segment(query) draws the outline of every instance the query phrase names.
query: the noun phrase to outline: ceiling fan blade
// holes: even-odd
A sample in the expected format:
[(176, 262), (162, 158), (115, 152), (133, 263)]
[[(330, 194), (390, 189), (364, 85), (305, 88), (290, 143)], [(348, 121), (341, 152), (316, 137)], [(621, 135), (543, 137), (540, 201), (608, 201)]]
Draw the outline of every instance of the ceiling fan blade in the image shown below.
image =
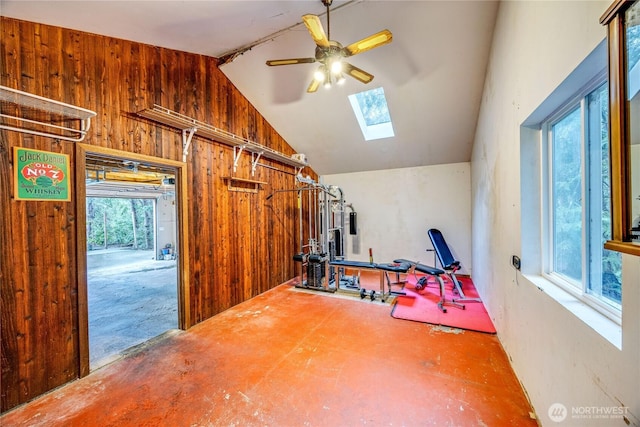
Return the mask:
[(372, 81), (374, 77), (373, 75), (365, 71), (346, 62), (343, 62), (343, 71), (350, 75), (352, 77), (366, 84)]
[(377, 33), (351, 44), (344, 48), (348, 56), (355, 55), (372, 49), (383, 45), (392, 42), (392, 33), (388, 30), (385, 29)]
[(307, 93), (312, 93), (317, 91), (320, 85), (320, 81), (314, 78), (311, 82), (307, 89)]
[(319, 17), (315, 15), (308, 14), (302, 16), (303, 21), (314, 41), (318, 46), (326, 48), (330, 47), (330, 44), (322, 25)]
[(274, 66), (289, 65), (305, 63), (312, 63), (316, 62), (316, 58), (293, 58), (289, 59), (285, 59), (271, 60), (266, 61), (266, 64), (270, 66)]

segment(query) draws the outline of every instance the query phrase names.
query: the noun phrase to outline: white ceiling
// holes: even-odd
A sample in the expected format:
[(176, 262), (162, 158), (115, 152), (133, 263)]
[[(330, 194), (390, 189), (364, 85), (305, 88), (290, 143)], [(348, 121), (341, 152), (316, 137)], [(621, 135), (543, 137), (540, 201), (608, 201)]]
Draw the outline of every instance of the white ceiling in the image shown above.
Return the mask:
[[(220, 57), (249, 46), (253, 47), (220, 68), (227, 76), (294, 149), (306, 155), (311, 166), (321, 175), (469, 161), (498, 5), (497, 1), (354, 0), (348, 1), (334, 0), (331, 15), (331, 38), (347, 45), (386, 28), (394, 34), (392, 43), (349, 58), (350, 63), (376, 76), (367, 86), (349, 77), (345, 85), (309, 94), (305, 93), (316, 64), (269, 67), (264, 64), (267, 59), (313, 57), (315, 46), (307, 30), (301, 23), (301, 15), (308, 13), (320, 15), (326, 31), (325, 9), (320, 0), (274, 1), (269, 0), (201, 1), (62, 1), (0, 0), (0, 13), (5, 16), (101, 34), (184, 51)], [(382, 86), (385, 90), (396, 137), (365, 142), (347, 99), (347, 95)]]

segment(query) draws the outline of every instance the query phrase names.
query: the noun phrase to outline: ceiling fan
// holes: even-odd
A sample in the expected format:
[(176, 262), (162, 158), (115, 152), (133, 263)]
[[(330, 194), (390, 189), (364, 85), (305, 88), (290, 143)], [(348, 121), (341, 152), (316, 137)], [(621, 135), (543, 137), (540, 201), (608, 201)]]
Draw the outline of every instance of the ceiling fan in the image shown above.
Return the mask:
[(315, 15), (307, 14), (302, 17), (304, 23), (316, 44), (315, 58), (298, 58), (271, 60), (266, 61), (266, 65), (273, 66), (320, 62), (320, 66), (314, 74), (314, 78), (307, 89), (308, 93), (316, 92), (320, 85), (331, 86), (332, 82), (340, 83), (344, 81), (344, 73), (366, 84), (373, 80), (373, 75), (344, 61), (343, 59), (392, 42), (392, 33), (388, 30), (384, 30), (344, 47), (337, 41), (330, 40), (330, 6), (333, 0), (320, 0), (327, 8), (327, 32), (326, 34), (319, 17)]

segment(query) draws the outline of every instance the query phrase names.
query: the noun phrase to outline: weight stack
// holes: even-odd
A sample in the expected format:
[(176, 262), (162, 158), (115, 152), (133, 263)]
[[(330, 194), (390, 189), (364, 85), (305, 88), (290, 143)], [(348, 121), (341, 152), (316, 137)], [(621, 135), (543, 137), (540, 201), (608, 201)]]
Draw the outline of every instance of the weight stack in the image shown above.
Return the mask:
[(350, 235), (357, 235), (357, 213), (355, 212), (350, 212), (349, 215), (349, 227)]
[(307, 285), (314, 287), (322, 287), (323, 267), (323, 263), (315, 262), (309, 262), (307, 266)]

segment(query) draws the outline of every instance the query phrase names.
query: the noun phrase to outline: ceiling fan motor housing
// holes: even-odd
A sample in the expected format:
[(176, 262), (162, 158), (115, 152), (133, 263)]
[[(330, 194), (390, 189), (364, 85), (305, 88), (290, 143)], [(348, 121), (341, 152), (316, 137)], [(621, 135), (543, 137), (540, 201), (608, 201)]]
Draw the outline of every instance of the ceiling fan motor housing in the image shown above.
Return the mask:
[(329, 58), (336, 59), (334, 58), (340, 59), (345, 57), (343, 47), (339, 42), (333, 41), (329, 41), (330, 45), (327, 49), (327, 47), (316, 46), (315, 53), (315, 57), (318, 62), (325, 63)]

